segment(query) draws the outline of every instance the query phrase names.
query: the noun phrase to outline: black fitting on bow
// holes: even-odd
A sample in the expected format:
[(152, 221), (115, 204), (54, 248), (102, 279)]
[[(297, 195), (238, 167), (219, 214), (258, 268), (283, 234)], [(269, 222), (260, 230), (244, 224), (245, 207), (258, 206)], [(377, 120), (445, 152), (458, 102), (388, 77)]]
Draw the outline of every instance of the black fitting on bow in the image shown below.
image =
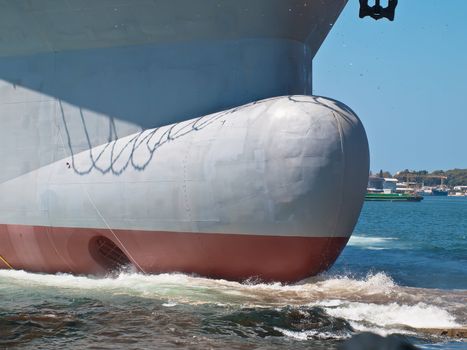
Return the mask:
[(360, 0), (360, 8), (359, 17), (362, 18), (369, 16), (376, 20), (383, 18), (387, 18), (388, 20), (393, 21), (395, 16), (395, 10), (398, 4), (398, 0), (388, 0), (388, 6), (383, 8), (380, 4), (380, 0), (375, 0), (375, 6), (368, 6), (368, 0)]

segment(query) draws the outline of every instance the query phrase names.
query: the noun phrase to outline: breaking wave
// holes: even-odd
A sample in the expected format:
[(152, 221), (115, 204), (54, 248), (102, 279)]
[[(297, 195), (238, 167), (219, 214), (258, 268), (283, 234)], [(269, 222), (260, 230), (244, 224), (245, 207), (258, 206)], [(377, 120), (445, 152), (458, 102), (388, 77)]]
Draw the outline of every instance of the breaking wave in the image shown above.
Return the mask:
[[(104, 299), (122, 295), (160, 300), (165, 308), (175, 308), (179, 305), (202, 305), (213, 304), (217, 307), (227, 307), (242, 310), (248, 309), (261, 310), (265, 309), (288, 312), (292, 309), (310, 314), (311, 310), (321, 310), (329, 318), (344, 320), (355, 330), (360, 331), (366, 330), (386, 334), (395, 332), (411, 334), (420, 328), (443, 328), (460, 327), (467, 324), (467, 292), (462, 290), (454, 291), (403, 287), (396, 284), (390, 277), (383, 273), (372, 274), (360, 279), (344, 276), (322, 276), (306, 280), (294, 285), (270, 284), (246, 282), (242, 283), (209, 279), (180, 274), (143, 275), (138, 273), (122, 272), (116, 276), (105, 278), (96, 278), (61, 274), (57, 275), (35, 274), (22, 271), (0, 271), (0, 292), (4, 294), (13, 293), (23, 290), (33, 290), (40, 294), (57, 293), (72, 297), (91, 296), (95, 299)], [(294, 339), (306, 339), (310, 337), (324, 339), (349, 337), (350, 333), (346, 328), (338, 334), (332, 331), (311, 329), (297, 330), (273, 326), (274, 330)]]

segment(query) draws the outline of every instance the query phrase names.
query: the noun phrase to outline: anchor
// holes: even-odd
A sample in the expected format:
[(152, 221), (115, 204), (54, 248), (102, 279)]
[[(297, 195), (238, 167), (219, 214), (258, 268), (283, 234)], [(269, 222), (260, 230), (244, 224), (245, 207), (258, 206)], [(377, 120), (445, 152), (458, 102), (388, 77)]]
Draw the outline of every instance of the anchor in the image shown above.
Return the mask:
[(362, 18), (369, 16), (376, 20), (383, 18), (387, 18), (388, 20), (393, 21), (395, 16), (395, 10), (398, 4), (398, 0), (388, 0), (388, 4), (387, 7), (382, 7), (379, 0), (375, 0), (375, 5), (373, 6), (368, 5), (368, 0), (360, 0), (360, 8), (359, 17)]

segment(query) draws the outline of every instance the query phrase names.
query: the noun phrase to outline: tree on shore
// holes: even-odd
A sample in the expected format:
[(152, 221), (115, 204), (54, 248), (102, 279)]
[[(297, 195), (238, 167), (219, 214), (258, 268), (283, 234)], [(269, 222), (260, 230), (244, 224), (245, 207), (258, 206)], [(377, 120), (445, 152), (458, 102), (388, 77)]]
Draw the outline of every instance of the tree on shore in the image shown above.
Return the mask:
[[(384, 171), (381, 169), (377, 175), (378, 177), (383, 178), (391, 178), (393, 177), (391, 173), (388, 171)], [(370, 172), (370, 176), (373, 175), (371, 171)]]
[(411, 171), (407, 169), (399, 172), (394, 176), (401, 181), (413, 181), (418, 183), (422, 183), (426, 186), (437, 186), (441, 184), (441, 179), (436, 176), (444, 176), (448, 179), (443, 179), (443, 183), (449, 187), (460, 186), (467, 186), (467, 169), (454, 169), (445, 171), (441, 170), (436, 170), (431, 173), (426, 170), (416, 171), (415, 170)]

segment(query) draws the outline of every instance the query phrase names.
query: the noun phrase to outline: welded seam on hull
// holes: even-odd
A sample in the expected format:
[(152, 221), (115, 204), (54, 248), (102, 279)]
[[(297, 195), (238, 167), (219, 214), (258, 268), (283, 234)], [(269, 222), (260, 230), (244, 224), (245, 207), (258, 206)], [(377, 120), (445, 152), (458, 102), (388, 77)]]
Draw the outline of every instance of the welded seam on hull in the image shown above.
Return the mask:
[[(46, 208), (48, 224), (46, 228), (50, 243), (56, 253), (64, 263), (68, 266), (69, 270), (72, 270), (72, 267), (60, 252), (55, 245), (51, 237), (51, 231), (52, 227), (51, 223), (52, 221), (50, 215), (50, 209), (49, 211), (50, 206), (49, 197), (47, 197), (47, 208)], [(57, 140), (60, 140), (63, 150), (66, 150), (65, 143), (62, 136), (61, 131), (60, 125), (57, 119), (55, 119), (55, 125), (57, 133)], [(57, 115), (58, 111), (57, 110), (58, 105), (60, 105), (61, 112), (64, 112), (61, 104), (61, 100), (57, 99), (55, 101), (59, 103), (54, 103), (54, 115)], [(47, 180), (47, 189), (50, 189), (51, 178), (53, 174), (52, 169), (49, 173)], [(55, 147), (54, 152), (53, 159), (55, 160), (58, 158), (56, 153), (59, 147)], [(56, 68), (55, 65), (56, 61), (54, 58), (54, 73)]]
[(339, 133), (340, 146), (341, 150), (342, 160), (341, 165), (342, 163), (341, 176), (341, 181), (340, 185), (341, 191), (342, 191), (340, 196), (339, 197), (339, 203), (338, 208), (336, 212), (336, 216), (334, 230), (333, 234), (334, 233), (333, 237), (336, 237), (337, 232), (336, 231), (338, 223), (338, 219), (340, 218), (342, 210), (343, 200), (344, 183), (345, 175), (346, 163), (344, 147), (343, 135), (341, 122), (340, 122), (339, 118), (333, 110), (332, 114), (337, 124), (337, 128)]
[(182, 161), (183, 171), (183, 188), (184, 204), (185, 210), (188, 215), (188, 219), (192, 226), (193, 222), (191, 208), (189, 201), (188, 190), (187, 168), (187, 164), (190, 157), (191, 147), (193, 139), (194, 138), (190, 137), (190, 140), (187, 146), (187, 149), (184, 157)]

